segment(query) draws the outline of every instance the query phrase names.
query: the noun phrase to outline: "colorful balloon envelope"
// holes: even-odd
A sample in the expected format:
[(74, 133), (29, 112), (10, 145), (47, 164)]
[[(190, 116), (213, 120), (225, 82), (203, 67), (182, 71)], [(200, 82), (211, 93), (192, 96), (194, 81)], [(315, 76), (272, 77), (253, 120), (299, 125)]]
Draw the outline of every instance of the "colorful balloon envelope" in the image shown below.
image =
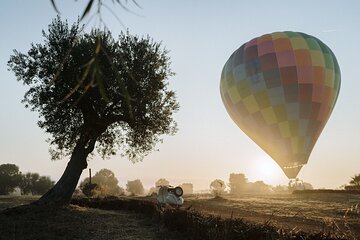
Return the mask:
[(339, 66), (335, 56), (328, 46), (318, 39), (305, 33), (285, 31), (268, 34), (255, 38), (244, 44), (232, 54), (224, 66), (221, 77), (220, 90), (222, 99), (228, 113), (235, 123), (256, 143), (277, 162), (288, 178), (296, 178), (300, 170), (308, 161), (310, 154), (334, 107), (339, 93), (341, 79)]

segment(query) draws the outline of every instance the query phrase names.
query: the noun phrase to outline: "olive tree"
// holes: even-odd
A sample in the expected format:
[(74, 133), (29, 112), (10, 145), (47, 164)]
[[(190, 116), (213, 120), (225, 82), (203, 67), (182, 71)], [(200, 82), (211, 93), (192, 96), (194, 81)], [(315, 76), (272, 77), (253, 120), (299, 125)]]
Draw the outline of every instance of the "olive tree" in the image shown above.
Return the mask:
[(7, 195), (14, 191), (16, 187), (18, 187), (21, 182), (21, 172), (19, 171), (19, 167), (14, 164), (1, 164), (0, 167), (0, 195)]
[[(83, 180), (80, 184), (80, 189), (85, 189), (89, 187), (89, 184), (96, 185), (95, 190), (97, 187), (99, 195), (103, 196), (110, 195), (116, 196), (119, 195), (123, 195), (124, 193), (124, 189), (123, 189), (119, 186), (118, 185), (118, 180), (115, 175), (111, 170), (107, 169), (102, 169), (96, 173), (95, 174), (91, 179), (91, 184), (90, 182), (90, 178), (88, 177)], [(86, 195), (88, 194), (83, 193)]]
[(145, 191), (142, 183), (139, 179), (135, 179), (137, 180), (128, 181), (126, 185), (126, 191), (132, 195), (139, 196), (139, 195), (143, 195)]
[(22, 194), (28, 194), (37, 195), (41, 195), (47, 192), (50, 188), (54, 186), (54, 183), (49, 176), (41, 176), (37, 173), (32, 173), (28, 172), (28, 173), (22, 175), (21, 182), (19, 186)]
[(247, 187), (248, 181), (244, 173), (231, 173), (229, 177), (229, 183), (228, 185), (230, 189), (230, 194), (234, 194), (236, 195), (246, 191)]
[(121, 154), (133, 161), (138, 161), (151, 152), (164, 134), (174, 134), (177, 130), (172, 114), (179, 108), (174, 92), (168, 88), (168, 80), (173, 74), (170, 68), (170, 61), (167, 51), (149, 37), (140, 37), (131, 35), (127, 32), (121, 33), (118, 38), (114, 39), (109, 31), (94, 30), (85, 34), (78, 22), (70, 26), (58, 17), (49, 26), (48, 31), (43, 31), (44, 42), (39, 44), (32, 44), (30, 50), (25, 54), (15, 50), (8, 63), (9, 68), (14, 72), (18, 80), (28, 87), (23, 100), (27, 107), (39, 113), (38, 125), (49, 134), (50, 152), (54, 160), (70, 156), (68, 164), (58, 183), (38, 200), (37, 205), (63, 205), (69, 202), (83, 169), (87, 168), (87, 157), (96, 149), (103, 158), (116, 154), (119, 149)]
[(169, 186), (170, 184), (170, 182), (164, 178), (161, 178), (155, 182), (155, 186), (156, 188), (160, 188), (162, 186)]
[(350, 182), (350, 185), (360, 187), (360, 174), (358, 174), (353, 177), (352, 178)]

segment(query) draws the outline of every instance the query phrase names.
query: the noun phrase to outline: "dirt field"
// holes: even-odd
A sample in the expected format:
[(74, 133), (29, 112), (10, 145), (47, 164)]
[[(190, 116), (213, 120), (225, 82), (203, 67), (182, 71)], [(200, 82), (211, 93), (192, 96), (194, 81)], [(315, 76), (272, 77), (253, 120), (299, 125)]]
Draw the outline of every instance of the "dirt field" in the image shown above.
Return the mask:
[[(343, 239), (360, 239), (360, 194), (321, 193), (295, 195), (291, 194), (277, 195), (244, 195), (236, 198), (232, 196), (225, 196), (218, 198), (208, 195), (201, 195), (185, 196), (185, 204), (181, 209), (217, 216), (227, 219), (242, 219), (247, 222), (258, 223), (275, 226), (280, 229), (285, 229), (294, 233), (302, 231), (316, 233), (321, 232), (329, 235), (343, 236)], [(40, 211), (35, 212), (30, 211), (8, 216), (0, 213), (0, 239), (113, 239), (190, 239), (179, 233), (169, 231), (156, 221), (144, 215), (141, 211), (108, 210), (83, 207), (73, 205), (56, 212)], [(4, 209), (33, 201), (36, 198), (22, 197), (0, 197), (0, 211)], [(156, 202), (155, 198), (146, 197), (134, 199), (144, 202)]]
[(202, 212), (228, 218), (241, 218), (250, 222), (265, 223), (270, 223), (280, 228), (299, 230), (307, 232), (334, 232), (343, 233), (350, 237), (353, 235), (355, 239), (360, 239), (360, 194), (319, 193), (308, 193), (309, 194), (255, 195), (247, 194), (238, 197), (230, 196), (223, 196), (223, 198), (214, 198), (211, 196), (197, 196), (187, 197), (184, 206)]

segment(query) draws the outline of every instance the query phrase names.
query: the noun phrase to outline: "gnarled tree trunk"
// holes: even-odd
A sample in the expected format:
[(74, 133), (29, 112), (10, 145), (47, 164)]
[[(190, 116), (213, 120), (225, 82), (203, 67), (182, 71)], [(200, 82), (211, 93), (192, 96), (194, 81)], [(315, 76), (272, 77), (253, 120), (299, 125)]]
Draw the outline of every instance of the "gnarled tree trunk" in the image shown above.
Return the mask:
[(80, 139), (76, 145), (74, 149), (69, 162), (63, 174), (60, 179), (55, 185), (55, 186), (42, 196), (39, 200), (34, 203), (37, 205), (62, 206), (69, 203), (79, 180), (81, 174), (83, 170), (87, 168), (87, 156), (92, 150), (89, 153), (89, 150), (85, 143)]
[(82, 105), (82, 113), (84, 117), (84, 123), (81, 134), (72, 153), (70, 160), (63, 174), (58, 182), (54, 186), (37, 201), (34, 203), (37, 205), (45, 205), (57, 207), (68, 204), (76, 187), (83, 170), (87, 168), (87, 157), (94, 149), (97, 138), (104, 132), (105, 132), (108, 125), (111, 124), (98, 118), (97, 114), (90, 105), (84, 104)]

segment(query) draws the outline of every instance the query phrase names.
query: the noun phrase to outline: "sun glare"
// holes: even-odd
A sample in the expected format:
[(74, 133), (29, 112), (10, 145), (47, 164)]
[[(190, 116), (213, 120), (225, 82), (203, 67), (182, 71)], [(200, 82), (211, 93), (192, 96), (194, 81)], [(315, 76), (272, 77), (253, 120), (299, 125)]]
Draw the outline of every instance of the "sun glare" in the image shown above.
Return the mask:
[(268, 184), (275, 185), (281, 184), (285, 184), (286, 182), (286, 178), (280, 167), (279, 167), (271, 157), (264, 153), (252, 159), (252, 163), (249, 170), (249, 181), (257, 181), (261, 180)]

